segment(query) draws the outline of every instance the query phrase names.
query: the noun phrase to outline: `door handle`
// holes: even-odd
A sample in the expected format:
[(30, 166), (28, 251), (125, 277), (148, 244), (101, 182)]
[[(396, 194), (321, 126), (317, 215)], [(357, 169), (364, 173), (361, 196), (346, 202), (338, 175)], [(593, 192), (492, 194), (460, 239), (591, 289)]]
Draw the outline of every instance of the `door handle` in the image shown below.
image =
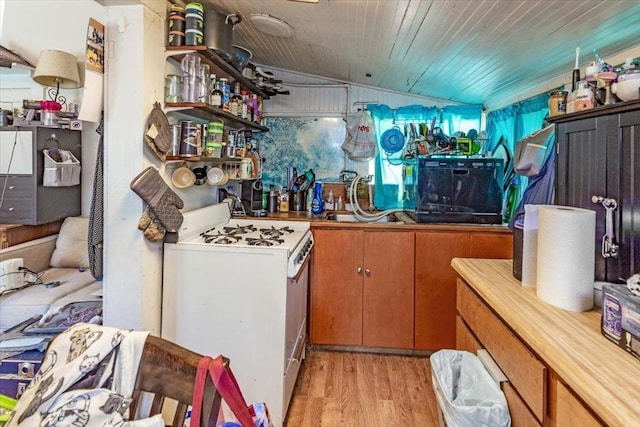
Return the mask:
[(362, 273), (362, 267), (357, 267), (357, 273), (360, 274)]
[(365, 274), (368, 276), (372, 275), (371, 274), (371, 270), (367, 268), (366, 270), (365, 268)]
[(619, 252), (619, 246), (616, 242), (614, 227), (614, 223), (613, 212), (617, 209), (618, 205), (617, 201), (614, 199), (602, 197), (597, 195), (592, 195), (592, 203), (600, 203), (605, 209), (605, 233), (602, 238), (601, 253), (604, 258), (617, 257)]

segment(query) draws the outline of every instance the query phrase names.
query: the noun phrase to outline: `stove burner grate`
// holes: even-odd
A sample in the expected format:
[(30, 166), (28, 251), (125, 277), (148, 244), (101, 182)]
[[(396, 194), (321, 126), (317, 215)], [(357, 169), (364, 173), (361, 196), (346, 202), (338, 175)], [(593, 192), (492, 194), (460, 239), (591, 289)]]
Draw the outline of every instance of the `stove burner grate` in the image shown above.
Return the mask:
[(290, 234), (294, 232), (291, 228), (287, 226), (279, 228), (277, 228), (273, 226), (269, 227), (271, 228), (263, 228), (259, 229), (261, 235), (266, 236), (277, 236), (275, 237), (281, 236), (285, 234)]
[(247, 244), (251, 246), (275, 246), (284, 243), (284, 240), (279, 238), (279, 236), (269, 236), (261, 235), (260, 237), (256, 238), (247, 237), (246, 240)]
[(243, 238), (232, 233), (221, 233), (219, 230), (217, 234), (208, 234), (204, 233), (201, 235), (203, 238), (205, 243), (224, 244), (231, 244), (236, 243)]
[(243, 225), (229, 226), (222, 227), (225, 233), (237, 235), (238, 234), (248, 234), (256, 231), (256, 227), (251, 224), (247, 225)]

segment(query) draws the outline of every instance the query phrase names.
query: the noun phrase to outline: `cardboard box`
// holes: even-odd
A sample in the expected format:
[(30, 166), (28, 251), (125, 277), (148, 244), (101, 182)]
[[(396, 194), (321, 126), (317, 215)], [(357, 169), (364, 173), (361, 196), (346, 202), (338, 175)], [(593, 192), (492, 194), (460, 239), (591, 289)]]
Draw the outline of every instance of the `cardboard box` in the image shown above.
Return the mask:
[(602, 310), (601, 331), (604, 336), (639, 359), (640, 359), (640, 298), (629, 291), (626, 285), (618, 285), (612, 284), (602, 286), (603, 292)]

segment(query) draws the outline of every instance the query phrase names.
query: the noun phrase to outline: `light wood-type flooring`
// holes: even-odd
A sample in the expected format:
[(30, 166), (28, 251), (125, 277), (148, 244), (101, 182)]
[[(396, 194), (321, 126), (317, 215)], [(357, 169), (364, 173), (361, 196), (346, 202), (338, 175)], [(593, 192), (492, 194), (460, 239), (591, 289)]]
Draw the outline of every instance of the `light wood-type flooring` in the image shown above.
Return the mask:
[(436, 399), (432, 388), (431, 369), (428, 357), (392, 355), (312, 350), (308, 350), (297, 381), (285, 425), (289, 427), (324, 426), (330, 427), (421, 426), (438, 426)]

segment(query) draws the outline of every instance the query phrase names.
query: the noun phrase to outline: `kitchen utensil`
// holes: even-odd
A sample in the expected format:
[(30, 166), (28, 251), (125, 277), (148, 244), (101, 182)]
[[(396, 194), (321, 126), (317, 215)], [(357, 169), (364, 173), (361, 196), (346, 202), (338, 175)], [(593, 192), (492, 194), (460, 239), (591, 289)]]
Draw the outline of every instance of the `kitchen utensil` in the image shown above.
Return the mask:
[(398, 126), (394, 126), (383, 133), (380, 140), (381, 148), (388, 154), (393, 154), (401, 150), (404, 146), (405, 142), (405, 138), (403, 134)]
[(187, 188), (193, 185), (196, 181), (196, 177), (194, 173), (186, 166), (182, 166), (174, 171), (171, 177), (172, 182), (175, 187), (181, 189)]
[(207, 47), (215, 51), (227, 61), (232, 60), (232, 42), (234, 26), (242, 22), (242, 17), (237, 14), (230, 14), (226, 15), (211, 9), (207, 9), (205, 15), (204, 38), (204, 42)]
[(198, 167), (193, 169), (193, 172), (196, 178), (195, 182), (193, 183), (196, 185), (201, 185), (205, 183), (207, 178), (207, 168), (205, 167)]

